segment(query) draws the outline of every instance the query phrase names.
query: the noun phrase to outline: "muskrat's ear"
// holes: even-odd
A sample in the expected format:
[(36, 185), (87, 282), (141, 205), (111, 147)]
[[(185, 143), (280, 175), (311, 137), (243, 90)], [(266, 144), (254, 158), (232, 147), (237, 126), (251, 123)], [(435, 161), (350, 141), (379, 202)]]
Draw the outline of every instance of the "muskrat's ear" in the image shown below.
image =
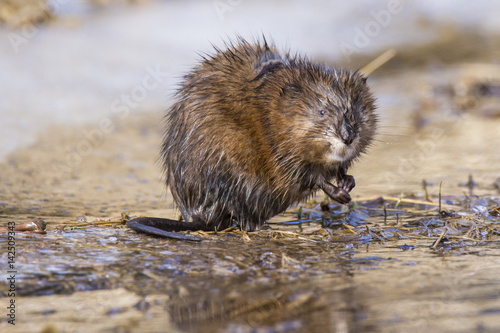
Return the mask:
[(302, 86), (298, 83), (294, 82), (290, 82), (283, 87), (280, 93), (280, 97), (284, 96), (289, 98), (293, 98), (298, 96), (302, 94), (303, 90)]
[(260, 72), (257, 75), (252, 81), (256, 81), (268, 74), (271, 74), (282, 68), (284, 64), (281, 60), (276, 59), (272, 59), (265, 62), (261, 64), (260, 68)]

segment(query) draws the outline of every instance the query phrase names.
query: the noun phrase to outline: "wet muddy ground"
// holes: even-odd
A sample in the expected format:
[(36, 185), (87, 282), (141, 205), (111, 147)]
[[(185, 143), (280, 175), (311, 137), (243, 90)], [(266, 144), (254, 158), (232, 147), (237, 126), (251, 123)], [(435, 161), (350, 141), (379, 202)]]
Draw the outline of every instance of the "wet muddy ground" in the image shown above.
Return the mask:
[[(0, 225), (21, 224), (37, 217), (47, 222), (46, 233), (16, 232), (14, 266), (8, 267), (9, 258), (7, 229), (0, 229), (2, 281), (0, 285), (1, 332), (496, 332), (500, 331), (500, 120), (500, 69), (490, 57), (496, 46), (485, 38), (482, 52), (460, 52), (458, 58), (437, 63), (427, 62), (415, 66), (404, 49), (368, 80), (378, 99), (381, 127), (377, 142), (352, 170), (357, 186), (352, 193), (354, 203), (347, 208), (325, 200), (323, 193), (271, 220), (266, 230), (253, 233), (238, 232), (198, 233), (203, 242), (167, 240), (138, 234), (126, 228), (123, 221), (136, 216), (179, 217), (170, 194), (163, 189), (156, 155), (161, 137), (162, 110), (139, 110), (124, 117), (109, 117), (105, 124), (54, 126), (40, 135), (33, 145), (11, 152), (0, 165)], [(16, 299), (16, 326), (11, 325), (5, 320), (10, 299)], [(454, 35), (455, 43), (465, 46), (478, 39)], [(417, 49), (426, 54), (449, 42), (445, 37), (442, 43)], [(9, 270), (15, 270), (15, 297), (9, 296), (11, 285)], [(358, 63), (367, 63), (375, 55), (368, 55)]]

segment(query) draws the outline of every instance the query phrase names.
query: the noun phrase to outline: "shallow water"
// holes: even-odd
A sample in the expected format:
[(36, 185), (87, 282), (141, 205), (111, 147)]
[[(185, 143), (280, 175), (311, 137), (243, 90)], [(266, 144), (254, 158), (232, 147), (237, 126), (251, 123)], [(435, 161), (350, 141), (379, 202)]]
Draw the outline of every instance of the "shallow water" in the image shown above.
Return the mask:
[[(165, 326), (174, 331), (203, 332), (250, 332), (256, 327), (262, 330), (314, 332), (320, 331), (391, 332), (451, 331), (456, 332), (496, 332), (499, 326), (500, 254), (497, 243), (471, 243), (446, 250), (429, 249), (430, 240), (409, 239), (385, 242), (354, 243), (284, 239), (280, 240), (244, 240), (233, 236), (217, 236), (199, 243), (184, 243), (135, 235), (127, 229), (88, 229), (83, 231), (51, 232), (47, 235), (18, 235), (18, 268), (19, 331), (26, 332), (53, 325), (61, 331), (102, 331), (107, 327), (127, 327), (133, 331), (162, 331)], [(74, 328), (75, 320), (85, 322), (84, 326)], [(73, 317), (76, 310), (80, 319)]]
[[(109, 132), (96, 121), (87, 125), (55, 124), (41, 132), (32, 145), (19, 144), (0, 165), (0, 226), (12, 221), (19, 224), (39, 216), (48, 223), (46, 234), (16, 233), (15, 282), (16, 326), (0, 320), (0, 332), (416, 332), (500, 332), (500, 169), (500, 119), (499, 114), (500, 96), (475, 92), (477, 82), (490, 87), (500, 86), (500, 71), (489, 57), (497, 51), (488, 49), (487, 40), (482, 40), (485, 52), (468, 53), (467, 61), (460, 58), (450, 63), (430, 63), (414, 69), (397, 59), (368, 80), (378, 99), (381, 127), (377, 143), (351, 170), (358, 184), (352, 193), (356, 206), (345, 207), (323, 202), (325, 196), (319, 192), (315, 201), (299, 205), (270, 221), (268, 230), (247, 234), (236, 232), (199, 235), (204, 241), (197, 243), (167, 240), (136, 234), (125, 227), (121, 219), (143, 215), (178, 218), (170, 193), (165, 193), (155, 159), (161, 136), (162, 110), (152, 102), (124, 117), (109, 115)], [(5, 308), (10, 300), (7, 266), (9, 252), (1, 251), (0, 307)], [(448, 44), (449, 40), (423, 49), (429, 52)], [(471, 43), (470, 36), (458, 38), (459, 45)], [(9, 242), (5, 230), (0, 229), (2, 244)], [(439, 213), (439, 192), (443, 212)], [(441, 234), (444, 239), (432, 247)], [(113, 86), (119, 92), (130, 90)]]

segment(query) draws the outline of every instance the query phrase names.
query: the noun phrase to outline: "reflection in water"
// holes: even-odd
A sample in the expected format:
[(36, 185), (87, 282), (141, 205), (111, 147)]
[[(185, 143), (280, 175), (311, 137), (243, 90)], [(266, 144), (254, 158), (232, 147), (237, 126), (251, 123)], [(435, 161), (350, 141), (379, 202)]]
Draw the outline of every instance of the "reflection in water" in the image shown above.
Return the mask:
[(357, 331), (361, 325), (359, 319), (363, 317), (362, 307), (360, 302), (354, 298), (354, 289), (351, 274), (344, 274), (320, 276), (303, 281), (292, 282), (284, 284), (261, 285), (239, 284), (226, 291), (221, 291), (216, 295), (202, 295), (198, 294), (188, 297), (176, 297), (172, 299), (169, 311), (173, 320), (182, 330), (196, 332), (206, 332), (215, 331), (217, 327), (224, 327), (228, 331), (236, 331), (240, 332), (249, 331), (256, 327), (282, 331), (292, 330), (314, 332), (320, 331), (339, 332)]

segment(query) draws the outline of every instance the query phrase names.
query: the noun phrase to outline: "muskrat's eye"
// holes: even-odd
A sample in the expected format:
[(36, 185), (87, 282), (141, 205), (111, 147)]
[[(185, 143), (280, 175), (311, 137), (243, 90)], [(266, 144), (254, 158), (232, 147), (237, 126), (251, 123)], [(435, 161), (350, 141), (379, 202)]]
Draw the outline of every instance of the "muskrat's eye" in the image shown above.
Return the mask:
[(323, 109), (319, 111), (320, 115), (323, 116), (325, 115), (325, 109), (324, 111)]

